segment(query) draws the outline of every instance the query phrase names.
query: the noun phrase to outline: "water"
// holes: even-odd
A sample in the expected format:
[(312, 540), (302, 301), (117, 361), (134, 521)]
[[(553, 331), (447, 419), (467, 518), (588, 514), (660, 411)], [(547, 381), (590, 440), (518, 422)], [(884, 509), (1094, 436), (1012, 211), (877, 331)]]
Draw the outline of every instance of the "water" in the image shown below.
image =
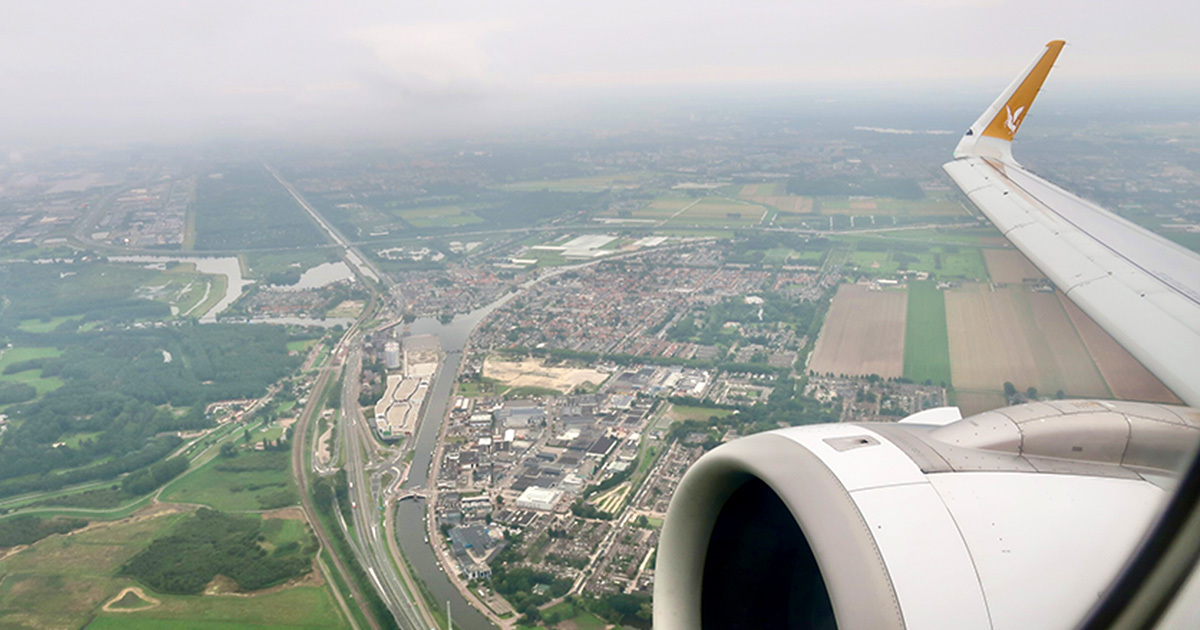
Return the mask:
[(225, 276), (227, 286), (225, 294), (219, 302), (198, 320), (202, 323), (215, 323), (217, 316), (241, 296), (247, 286), (254, 282), (243, 278), (237, 257), (177, 257), (132, 255), (108, 257), (111, 262), (129, 262), (147, 264), (163, 264), (169, 262), (192, 263), (200, 273)]
[[(463, 350), (473, 330), (483, 318), (510, 299), (515, 294), (508, 294), (494, 302), (444, 324), (435, 318), (420, 318), (411, 323), (407, 329), (414, 335), (431, 334), (439, 337), (445, 358), (433, 384), (427, 408), (416, 437), (414, 457), (408, 478), (402, 487), (406, 489), (420, 489), (426, 487), (434, 450), (446, 413), (446, 408), (452, 397)], [(430, 544), (425, 542), (426, 531), (425, 524), (426, 506), (424, 502), (406, 500), (397, 505), (396, 528), (399, 543), (409, 561), (439, 602), (450, 602), (454, 623), (466, 630), (494, 630), (495, 626), (481, 613), (471, 606), (440, 569)]]
[(345, 262), (340, 261), (332, 263), (323, 263), (304, 271), (296, 285), (274, 287), (280, 290), (303, 290), (320, 288), (338, 281), (353, 279), (353, 274), (349, 266)]

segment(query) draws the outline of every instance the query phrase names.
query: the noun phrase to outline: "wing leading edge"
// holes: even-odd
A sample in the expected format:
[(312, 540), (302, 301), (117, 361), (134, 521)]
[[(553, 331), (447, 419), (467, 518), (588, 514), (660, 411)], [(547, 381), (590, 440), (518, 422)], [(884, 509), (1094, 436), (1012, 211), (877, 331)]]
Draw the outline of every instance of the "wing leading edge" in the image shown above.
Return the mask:
[(1007, 238), (1061, 290), (1187, 404), (1200, 407), (1200, 256), (1028, 172), (1011, 157), (1011, 142), (1064, 43), (1059, 40), (1048, 43), (1045, 51), (975, 122), (954, 151), (955, 160), (943, 166), (955, 183)]

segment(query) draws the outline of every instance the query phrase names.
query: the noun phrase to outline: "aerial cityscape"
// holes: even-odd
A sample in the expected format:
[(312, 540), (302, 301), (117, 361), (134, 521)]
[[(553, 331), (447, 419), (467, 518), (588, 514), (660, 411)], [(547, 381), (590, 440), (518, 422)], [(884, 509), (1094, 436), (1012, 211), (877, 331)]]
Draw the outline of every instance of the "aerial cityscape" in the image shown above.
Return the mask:
[[(10, 157), (0, 168), (4, 308), (0, 432), (0, 619), (6, 627), (148, 627), (201, 615), (214, 622), (309, 627), (444, 627), (451, 621), (463, 628), (649, 626), (657, 539), (669, 501), (685, 469), (705, 452), (736, 437), (783, 426), (864, 420), (889, 422), (924, 409), (956, 404), (966, 415), (1027, 400), (1090, 397), (1177, 403), (1172, 393), (1061, 294), (948, 184), (940, 170), (949, 136), (831, 125), (819, 132), (793, 126), (785, 115), (729, 116), (657, 128), (652, 143), (641, 132), (347, 149), (332, 159), (320, 153), (234, 150), (202, 160), (175, 150), (87, 153), (56, 149)], [(1200, 244), (1199, 138), (1195, 121), (1165, 120), (1088, 130), (1094, 145), (1116, 146), (1079, 171), (1062, 148), (1088, 142), (1074, 125), (1050, 126), (1026, 142), (1029, 165), (1058, 174), (1063, 185), (1195, 250)]]
[[(0, 82), (8, 95), (0, 120), (0, 630), (277, 629), (641, 630), (703, 627), (888, 627), (861, 621), (881, 609), (904, 627), (1025, 627), (1072, 625), (1087, 614), (1172, 496), (1200, 438), (1195, 375), (1183, 373), (1200, 345), (1200, 75), (1191, 6), (1170, 15), (1103, 5), (1089, 22), (1060, 7), (1022, 1), (858, 4), (698, 2), (570, 7), (549, 3), (435, 5), (117, 2), (111, 7), (55, 1), (11, 7), (0, 38)], [(1054, 213), (1077, 196), (1117, 216)], [(1094, 303), (1103, 300), (1134, 315), (1116, 325)], [(1038, 28), (989, 27), (1020, 16)], [(1056, 561), (1063, 549), (1096, 563)], [(1040, 90), (1051, 67), (1065, 79)]]

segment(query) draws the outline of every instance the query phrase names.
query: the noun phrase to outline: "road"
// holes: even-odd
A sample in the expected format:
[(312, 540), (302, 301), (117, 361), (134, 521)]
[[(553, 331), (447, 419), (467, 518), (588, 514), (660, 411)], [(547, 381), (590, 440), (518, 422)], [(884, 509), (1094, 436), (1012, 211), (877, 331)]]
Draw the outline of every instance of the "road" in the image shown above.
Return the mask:
[(351, 539), (361, 564), (372, 577), (380, 594), (401, 627), (419, 629), (436, 625), (422, 597), (409, 597), (408, 592), (417, 593), (406, 571), (400, 569), (403, 563), (388, 535), (391, 528), (384, 518), (390, 511), (393, 498), (381, 484), (384, 474), (396, 468), (403, 453), (402, 449), (387, 450), (379, 448), (373, 437), (367, 419), (363, 417), (358, 400), (360, 389), (362, 350), (356, 336), (351, 339), (346, 361), (341, 398), (340, 430), (344, 440), (345, 468), (350, 485), (349, 493), (353, 502), (353, 525), (357, 542)]
[(327, 366), (321, 370), (310, 392), (309, 398), (296, 424), (293, 432), (292, 473), (297, 483), (303, 511), (322, 547), (329, 551), (336, 571), (342, 576), (342, 581), (347, 584), (355, 603), (374, 630), (381, 628), (366, 605), (366, 599), (343, 561), (336, 552), (315, 511), (308, 488), (308, 476), (304, 464), (307, 432), (312, 419), (317, 410), (321, 408), (325, 390), (333, 369)]
[(302, 195), (271, 166), (264, 164), (264, 168), (284, 187), (295, 200), (327, 234), (334, 241), (345, 250), (344, 256), (349, 264), (361, 275), (382, 283), (388, 288), (389, 292), (394, 289), (394, 284), (390, 278), (381, 272), (352, 244), (330, 223), (321, 216)]

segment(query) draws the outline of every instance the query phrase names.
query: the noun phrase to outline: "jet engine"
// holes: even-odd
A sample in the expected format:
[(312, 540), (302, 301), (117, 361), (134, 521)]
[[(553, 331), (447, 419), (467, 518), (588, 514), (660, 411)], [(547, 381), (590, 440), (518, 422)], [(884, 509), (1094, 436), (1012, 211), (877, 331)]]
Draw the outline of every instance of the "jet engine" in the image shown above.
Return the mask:
[(701, 457), (685, 475), (671, 501), (658, 547), (653, 626), (659, 630), (746, 628), (1050, 628), (1075, 626), (1101, 597), (1155, 519), (1200, 436), (1200, 410), (1144, 403), (1073, 400), (1024, 404), (962, 418), (956, 408), (929, 409), (896, 423), (845, 423), (788, 428), (734, 440)]

